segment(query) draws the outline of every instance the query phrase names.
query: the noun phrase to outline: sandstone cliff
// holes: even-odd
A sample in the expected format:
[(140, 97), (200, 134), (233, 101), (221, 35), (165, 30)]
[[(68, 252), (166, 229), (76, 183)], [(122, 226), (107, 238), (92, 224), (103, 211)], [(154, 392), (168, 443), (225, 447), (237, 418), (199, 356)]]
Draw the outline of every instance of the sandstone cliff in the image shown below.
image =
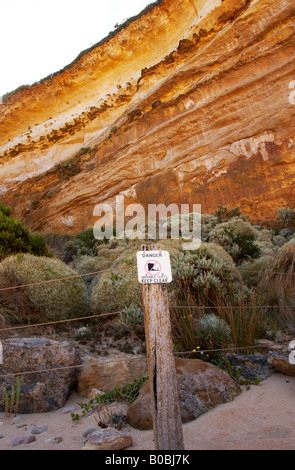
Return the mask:
[(202, 212), (213, 212), (220, 203), (229, 207), (238, 205), (256, 221), (273, 219), (278, 207), (295, 206), (294, 178), (295, 172), (295, 105), (289, 101), (289, 83), (295, 79), (295, 0), (162, 0), (150, 6), (140, 15), (115, 34), (83, 53), (69, 66), (32, 86), (21, 89), (6, 99), (0, 110), (0, 199), (14, 209), (14, 214), (34, 230), (47, 232), (76, 233), (94, 223), (93, 208), (98, 202), (113, 202), (117, 194), (125, 194), (125, 202), (156, 203), (202, 203)]

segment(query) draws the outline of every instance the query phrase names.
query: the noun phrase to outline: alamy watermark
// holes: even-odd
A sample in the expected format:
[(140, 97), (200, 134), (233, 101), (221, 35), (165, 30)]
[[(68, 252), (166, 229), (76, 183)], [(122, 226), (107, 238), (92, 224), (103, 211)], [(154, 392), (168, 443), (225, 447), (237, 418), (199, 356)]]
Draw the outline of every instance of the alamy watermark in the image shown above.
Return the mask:
[(201, 204), (172, 204), (168, 205), (162, 204), (148, 204), (147, 214), (144, 207), (140, 204), (130, 204), (125, 207), (124, 196), (117, 196), (114, 205), (105, 203), (98, 204), (94, 207), (93, 216), (98, 219), (94, 224), (93, 232), (95, 238), (99, 240), (108, 239), (122, 239), (161, 240), (169, 238), (183, 240), (183, 250), (194, 250), (200, 247), (201, 243)]

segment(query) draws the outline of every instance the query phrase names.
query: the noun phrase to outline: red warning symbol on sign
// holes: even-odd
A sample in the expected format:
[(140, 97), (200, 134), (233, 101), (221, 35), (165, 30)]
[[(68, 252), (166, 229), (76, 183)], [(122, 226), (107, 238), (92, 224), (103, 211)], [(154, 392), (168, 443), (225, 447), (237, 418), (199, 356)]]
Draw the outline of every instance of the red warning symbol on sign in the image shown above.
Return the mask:
[(137, 257), (138, 279), (141, 284), (163, 283), (166, 284), (172, 282), (172, 276), (169, 253), (168, 251), (157, 250), (153, 251), (148, 251), (137, 251)]
[(156, 260), (150, 260), (146, 262), (145, 266), (145, 270), (147, 273), (148, 274), (153, 276), (157, 275), (161, 273), (161, 264)]

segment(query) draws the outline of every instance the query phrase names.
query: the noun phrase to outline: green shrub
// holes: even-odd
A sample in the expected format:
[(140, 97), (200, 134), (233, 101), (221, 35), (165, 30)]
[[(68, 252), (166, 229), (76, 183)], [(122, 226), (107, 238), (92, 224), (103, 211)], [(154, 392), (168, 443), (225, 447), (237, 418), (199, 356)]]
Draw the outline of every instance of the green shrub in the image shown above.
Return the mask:
[(115, 270), (103, 274), (94, 287), (92, 292), (91, 299), (92, 310), (93, 314), (100, 314), (109, 312), (120, 311), (132, 304), (142, 304), (141, 299), (141, 287), (137, 278), (137, 268), (129, 264), (125, 264), (123, 259), (121, 266), (128, 268), (126, 269)]
[[(192, 303), (203, 301), (212, 302), (223, 293), (233, 289), (237, 293), (241, 290), (242, 279), (232, 259), (223, 248), (214, 244), (203, 243), (200, 249), (193, 252), (183, 251), (181, 240), (161, 240), (161, 249), (169, 251), (172, 269), (173, 283), (168, 285), (170, 298), (173, 303), (179, 302), (187, 303), (190, 296)], [(134, 240), (127, 245), (124, 251), (112, 262), (111, 271), (103, 274), (93, 289), (91, 300), (93, 313), (97, 314), (122, 310), (132, 304), (142, 306), (141, 286), (137, 276), (136, 253), (140, 248), (140, 242)]]
[[(123, 310), (131, 305), (135, 305), (142, 306), (142, 302), (141, 285), (138, 280), (136, 261), (136, 253), (140, 250), (141, 244), (139, 240), (132, 240), (127, 244), (123, 240), (116, 249), (117, 255), (110, 265), (111, 270), (98, 277), (97, 282), (92, 291), (91, 300), (92, 310), (94, 314), (98, 314)], [(175, 245), (173, 240), (161, 240), (161, 245), (163, 250), (168, 248), (170, 252), (170, 256), (174, 256), (175, 252)], [(106, 245), (99, 250), (98, 256), (105, 256), (108, 260), (114, 251), (111, 247)], [(179, 253), (181, 244), (177, 241), (176, 245), (178, 246), (176, 252)]]
[(83, 171), (82, 162), (82, 157), (91, 151), (91, 147), (81, 147), (78, 152), (69, 158), (63, 161), (56, 164), (53, 169), (55, 174), (59, 175), (60, 179), (68, 180)]
[[(82, 316), (88, 314), (88, 298), (85, 285), (81, 279), (76, 278), (66, 280), (46, 283), (41, 285), (30, 286), (22, 288), (28, 298), (35, 312), (42, 318), (49, 320), (56, 320), (72, 318), (78, 316)], [(0, 265), (0, 273), (4, 276), (12, 272), (14, 277), (22, 285), (30, 284), (73, 276), (77, 273), (59, 260), (45, 257), (39, 257), (29, 254), (20, 254), (6, 258)]]
[(92, 227), (88, 227), (88, 228), (80, 233), (75, 237), (76, 239), (81, 241), (84, 246), (90, 250), (94, 250), (96, 246), (97, 241), (94, 236), (93, 229)]
[(259, 257), (261, 253), (261, 248), (256, 244), (254, 235), (250, 234), (243, 234), (235, 233), (233, 229), (230, 229), (224, 232), (231, 237), (233, 245), (238, 247), (238, 252), (232, 256), (236, 263), (239, 263), (246, 259), (254, 259)]
[(72, 262), (75, 258), (80, 257), (85, 255), (90, 256), (96, 256), (101, 245), (102, 245), (107, 241), (95, 239), (93, 232), (93, 228), (89, 227), (84, 231), (75, 236), (64, 245), (63, 252), (63, 261), (67, 263)]
[(0, 202), (0, 212), (1, 212), (8, 217), (12, 215), (12, 209), (6, 206)]
[(52, 251), (53, 252), (53, 256), (56, 258), (62, 259), (64, 254), (64, 247), (67, 242), (73, 239), (73, 235), (63, 234), (51, 233), (47, 233), (49, 234), (44, 234), (45, 240), (46, 238), (47, 245)]
[(42, 235), (36, 234), (30, 234), (28, 228), (23, 226), (21, 222), (11, 217), (12, 210), (0, 203), (0, 260), (17, 253), (32, 253), (41, 256), (48, 256), (52, 255), (48, 251), (46, 241)]
[(196, 348), (195, 321), (207, 314), (215, 314), (218, 308), (223, 315), (224, 307), (226, 308), (234, 302), (238, 304), (241, 300), (246, 301), (250, 295), (249, 289), (245, 287), (241, 276), (230, 255), (220, 246), (213, 243), (207, 243), (203, 242), (200, 248), (193, 252), (181, 252), (174, 260), (173, 265), (173, 288), (170, 292), (172, 326), (174, 342), (176, 349), (188, 351)]
[(81, 414), (77, 413), (71, 413), (72, 420), (76, 421), (86, 416), (90, 413), (97, 410), (101, 410), (103, 405), (107, 405), (113, 402), (124, 402), (130, 405), (137, 399), (140, 390), (142, 386), (149, 377), (143, 377), (139, 379), (134, 379), (132, 383), (124, 385), (120, 387), (116, 387), (111, 391), (108, 392), (103, 395), (97, 395), (92, 399), (85, 403), (78, 403), (81, 408)]
[(44, 236), (36, 233), (37, 234), (32, 234), (30, 235), (31, 253), (32, 253), (37, 256), (45, 256), (43, 255), (51, 256), (51, 253), (48, 252), (47, 244), (46, 240)]
[[(241, 275), (232, 258), (221, 246), (214, 243), (203, 243), (199, 249), (194, 251), (183, 251), (182, 241), (176, 240), (161, 240), (161, 249), (169, 251), (171, 262), (173, 282), (167, 285), (170, 305), (173, 339), (176, 350), (181, 351), (188, 351), (194, 349), (198, 342), (195, 332), (195, 324), (202, 316), (215, 314), (229, 325), (235, 339), (248, 344), (255, 335), (255, 329), (258, 322), (255, 316), (256, 310), (248, 308), (251, 303), (251, 290), (245, 286)], [(140, 248), (140, 242), (133, 241), (126, 245), (122, 253), (112, 262), (111, 271), (103, 274), (98, 280), (92, 291), (91, 302), (93, 313), (99, 314), (117, 311), (123, 311), (132, 305), (137, 307), (142, 320), (142, 297), (141, 286), (137, 279), (136, 253)], [(122, 329), (133, 331), (132, 321), (138, 321), (138, 314), (131, 312), (121, 313), (116, 324), (121, 323)], [(209, 338), (206, 345), (212, 347), (222, 343), (226, 343), (228, 336), (215, 335), (218, 339)], [(106, 246), (100, 249), (106, 254), (112, 251)], [(202, 337), (202, 344), (205, 344), (206, 335)], [(242, 320), (241, 311), (246, 319)], [(249, 311), (250, 315), (244, 315)]]
[(8, 217), (2, 212), (0, 212), (0, 259), (2, 259), (13, 254), (21, 252), (30, 252), (31, 250), (30, 237), (28, 229), (22, 226), (22, 224), (15, 219)]
[(265, 269), (266, 264), (273, 259), (274, 253), (275, 252), (264, 254), (260, 257), (254, 260), (247, 261), (239, 265), (239, 270), (243, 278), (245, 284), (250, 288), (256, 288), (261, 279), (261, 274)]
[(239, 263), (246, 259), (252, 258), (253, 259), (259, 257), (261, 251), (258, 245), (255, 241), (255, 230), (250, 223), (238, 217), (234, 217), (228, 221), (219, 224), (210, 232), (209, 241), (221, 245), (232, 257), (236, 263)]
[[(97, 272), (107, 270), (120, 255), (124, 251), (125, 243), (121, 242), (117, 244), (111, 243), (108, 245), (103, 244), (97, 247), (97, 255), (85, 255), (75, 256), (71, 266), (80, 274), (94, 273)], [(83, 276), (83, 280), (89, 285), (95, 277), (97, 283), (102, 274), (91, 274), (88, 276)]]
[(129, 352), (133, 353), (133, 348), (126, 339), (126, 337), (132, 337), (133, 340), (137, 339), (141, 344), (142, 349), (145, 338), (145, 330), (143, 309), (135, 305), (130, 305), (130, 307), (126, 307), (119, 315), (117, 315), (110, 325), (107, 326), (107, 330), (113, 338), (117, 340), (124, 339), (124, 343), (119, 346), (120, 350), (124, 352)]
[(201, 219), (201, 235), (202, 241), (208, 242), (210, 235), (211, 232), (215, 226), (219, 223), (217, 217), (213, 215), (209, 214), (202, 214)]
[(238, 206), (230, 209), (229, 210), (226, 206), (218, 205), (218, 208), (214, 215), (217, 219), (219, 223), (227, 221), (234, 217), (241, 217), (241, 211), (239, 207)]
[[(99, 270), (97, 267), (98, 263), (98, 258), (93, 256), (83, 255), (82, 257), (76, 258), (74, 263), (73, 264), (78, 274), (86, 274), (95, 272)], [(90, 274), (89, 276), (84, 276), (83, 279), (88, 281), (92, 280), (93, 276), (95, 276)]]
[[(258, 320), (251, 290), (245, 286), (241, 275), (232, 258), (221, 246), (214, 243), (203, 243), (199, 249), (194, 251), (183, 251), (182, 241), (176, 240), (161, 240), (161, 248), (170, 252), (173, 282), (167, 285), (170, 304), (170, 309), (172, 324), (173, 339), (176, 350), (187, 351), (194, 349), (196, 345), (195, 322), (199, 320), (202, 316), (215, 314), (229, 325), (234, 339), (244, 344), (251, 342), (257, 331)], [(122, 329), (132, 331), (133, 325), (142, 320), (142, 297), (141, 286), (137, 279), (136, 253), (140, 248), (140, 242), (134, 240), (127, 245), (121, 246), (122, 252), (113, 259), (110, 270), (99, 277), (91, 295), (91, 303), (93, 314), (100, 314), (118, 311), (124, 311), (118, 317), (115, 325), (121, 325)], [(112, 251), (109, 246), (105, 246), (100, 249), (106, 258)], [(218, 339), (220, 344), (228, 340), (228, 336), (224, 335)], [(217, 342), (210, 338), (206, 345), (212, 344), (216, 346)], [(132, 307), (137, 308), (137, 312), (125, 311)]]
[(186, 290), (185, 300), (188, 294), (193, 302), (202, 303), (209, 305), (212, 301), (215, 305), (216, 300), (225, 295), (234, 292), (238, 295), (243, 285), (242, 278), (230, 255), (220, 246), (214, 243), (207, 243), (203, 242), (198, 250), (191, 252), (180, 252), (173, 263), (173, 274), (175, 287), (173, 291), (178, 293), (179, 300)]
[(55, 166), (55, 170), (59, 177), (64, 180), (68, 180), (78, 174), (82, 171), (82, 169), (79, 158), (75, 156), (70, 158), (63, 162), (59, 163)]
[(80, 255), (81, 257), (81, 250), (83, 245), (82, 245), (81, 241), (77, 240), (75, 238), (66, 242), (63, 248), (63, 252), (62, 259), (65, 263), (71, 263), (74, 259), (76, 257)]
[(142, 309), (136, 305), (130, 305), (129, 307), (124, 309), (124, 310), (118, 317), (118, 318), (117, 322), (119, 326), (123, 326), (125, 328), (131, 328), (138, 325), (143, 325), (144, 321), (144, 315)]
[(197, 345), (202, 349), (218, 349), (228, 345), (232, 338), (231, 328), (230, 327), (225, 320), (216, 315), (211, 313), (212, 314), (207, 314), (201, 317), (195, 321), (195, 332)]
[(118, 129), (116, 125), (115, 125), (111, 127), (110, 132), (108, 138), (109, 139), (116, 133)]

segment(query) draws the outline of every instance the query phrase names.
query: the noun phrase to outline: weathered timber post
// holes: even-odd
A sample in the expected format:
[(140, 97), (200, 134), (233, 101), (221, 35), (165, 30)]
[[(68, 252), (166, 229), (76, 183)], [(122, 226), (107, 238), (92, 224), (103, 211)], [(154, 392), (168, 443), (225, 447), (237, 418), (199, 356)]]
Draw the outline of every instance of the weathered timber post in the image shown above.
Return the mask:
[[(149, 379), (154, 433), (156, 450), (184, 450), (183, 434), (175, 365), (175, 360), (173, 354), (173, 344), (172, 339), (167, 287), (166, 284), (156, 283), (149, 283), (147, 284), (142, 284), (142, 292), (144, 311), (145, 334), (147, 354)], [(147, 251), (160, 250), (160, 245), (142, 245), (142, 251)]]

